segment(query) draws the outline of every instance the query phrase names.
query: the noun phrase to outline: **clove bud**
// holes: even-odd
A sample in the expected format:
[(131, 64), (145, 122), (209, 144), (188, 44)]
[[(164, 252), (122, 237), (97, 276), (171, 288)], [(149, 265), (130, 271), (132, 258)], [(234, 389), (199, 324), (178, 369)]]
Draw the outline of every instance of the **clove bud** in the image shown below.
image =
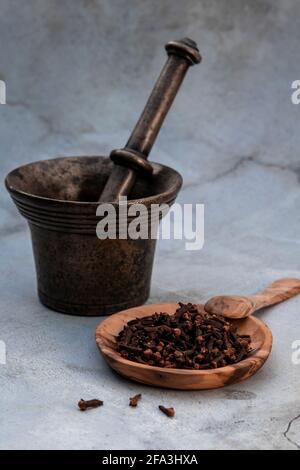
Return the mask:
[(161, 405), (159, 405), (159, 407), (160, 411), (161, 411), (167, 416), (171, 418), (175, 416), (175, 409), (172, 407), (167, 408)]
[(85, 400), (81, 399), (78, 403), (78, 406), (81, 411), (84, 411), (88, 409), (89, 408), (96, 408), (102, 406), (103, 406), (103, 401), (97, 399)]
[(135, 395), (136, 396), (130, 398), (129, 401), (129, 406), (133, 407), (137, 407), (138, 403), (138, 401), (140, 401), (142, 397), (142, 394), (139, 394)]

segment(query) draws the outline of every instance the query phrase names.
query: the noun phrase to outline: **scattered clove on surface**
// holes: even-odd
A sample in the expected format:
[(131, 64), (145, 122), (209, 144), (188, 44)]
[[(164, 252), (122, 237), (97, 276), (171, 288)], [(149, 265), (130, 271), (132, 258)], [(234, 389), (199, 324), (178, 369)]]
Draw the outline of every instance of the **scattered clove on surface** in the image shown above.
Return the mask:
[(81, 411), (84, 411), (88, 409), (89, 408), (96, 408), (102, 406), (103, 406), (103, 401), (96, 399), (86, 400), (80, 399), (79, 403), (78, 401), (78, 406)]
[(251, 339), (249, 335), (239, 335), (234, 324), (221, 316), (208, 313), (199, 305), (179, 303), (179, 307), (173, 315), (161, 312), (145, 317), (134, 319), (128, 322), (117, 337), (117, 351), (126, 359), (143, 364), (160, 367), (201, 370), (222, 367), (239, 362), (251, 353), (250, 343)]
[(167, 408), (161, 405), (159, 405), (159, 407), (160, 411), (161, 411), (167, 416), (171, 418), (175, 416), (175, 409), (172, 407)]
[(129, 401), (129, 406), (133, 407), (137, 407), (138, 403), (141, 399), (142, 398), (142, 394), (139, 394), (135, 395), (136, 396), (130, 398)]

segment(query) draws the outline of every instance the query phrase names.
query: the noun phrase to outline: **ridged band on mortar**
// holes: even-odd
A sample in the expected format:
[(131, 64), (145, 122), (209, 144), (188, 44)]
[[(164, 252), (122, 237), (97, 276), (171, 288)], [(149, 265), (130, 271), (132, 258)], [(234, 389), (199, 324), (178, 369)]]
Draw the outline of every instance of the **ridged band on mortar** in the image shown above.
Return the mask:
[[(85, 214), (81, 213), (60, 212), (55, 210), (55, 207), (51, 210), (40, 207), (16, 196), (12, 196), (16, 205), (21, 213), (30, 223), (45, 229), (66, 232), (87, 234), (92, 235), (96, 235), (96, 227), (103, 217), (96, 215), (96, 205), (86, 206), (87, 211)], [(116, 233), (118, 234), (121, 229), (125, 229), (134, 218), (134, 216), (128, 216), (126, 221), (122, 216), (119, 220), (119, 204), (114, 204), (116, 211)], [(147, 208), (147, 215), (139, 217), (140, 225), (151, 225), (151, 203)], [(128, 208), (138, 204), (138, 201), (132, 202), (128, 201)], [(165, 204), (171, 206), (174, 202), (175, 198), (165, 202)]]

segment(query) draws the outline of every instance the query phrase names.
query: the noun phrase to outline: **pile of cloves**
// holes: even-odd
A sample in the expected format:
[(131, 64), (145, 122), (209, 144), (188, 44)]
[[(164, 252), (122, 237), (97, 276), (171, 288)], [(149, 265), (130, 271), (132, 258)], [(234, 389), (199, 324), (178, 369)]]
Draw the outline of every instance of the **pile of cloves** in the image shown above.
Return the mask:
[(156, 313), (150, 316), (130, 320), (117, 337), (117, 349), (121, 356), (127, 359), (144, 364), (161, 367), (200, 370), (217, 368), (236, 363), (248, 356), (251, 351), (250, 347), (251, 339), (249, 335), (239, 335), (234, 326), (223, 317), (208, 313), (199, 305), (179, 303), (179, 307), (173, 315), (165, 313)]

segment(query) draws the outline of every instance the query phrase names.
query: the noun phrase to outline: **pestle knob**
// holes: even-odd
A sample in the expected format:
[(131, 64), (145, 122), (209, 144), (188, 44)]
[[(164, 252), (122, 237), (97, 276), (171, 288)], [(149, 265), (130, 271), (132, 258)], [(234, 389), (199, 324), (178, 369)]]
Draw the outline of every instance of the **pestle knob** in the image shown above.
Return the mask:
[(165, 47), (168, 55), (168, 58), (156, 83), (141, 115), (124, 149), (113, 150), (110, 155), (111, 160), (116, 164), (111, 173), (100, 197), (99, 202), (117, 202), (120, 196), (128, 196), (135, 182), (137, 173), (143, 173), (150, 176), (152, 172), (152, 166), (147, 159), (166, 115), (169, 110), (189, 67), (194, 64), (200, 63), (201, 59), (199, 51), (195, 42), (189, 38), (185, 38), (180, 40), (168, 42)]

